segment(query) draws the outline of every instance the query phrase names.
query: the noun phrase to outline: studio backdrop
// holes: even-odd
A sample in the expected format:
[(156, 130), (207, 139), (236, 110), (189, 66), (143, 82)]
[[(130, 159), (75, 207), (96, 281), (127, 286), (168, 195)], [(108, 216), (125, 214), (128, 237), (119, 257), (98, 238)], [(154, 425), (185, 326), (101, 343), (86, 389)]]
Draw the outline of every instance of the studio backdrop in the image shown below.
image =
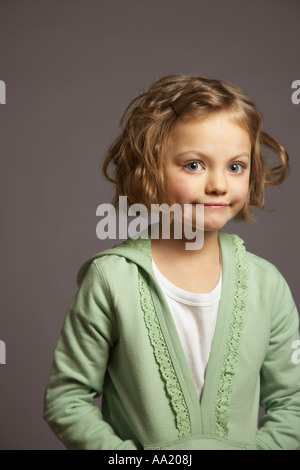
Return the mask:
[(112, 0), (108, 1), (96, 0), (0, 0), (0, 70), (1, 244), (0, 383), (0, 449), (65, 449), (42, 418), (44, 393), (49, 376), (55, 346), (67, 310), (77, 289), (76, 276), (81, 264), (92, 255), (115, 244), (116, 240), (100, 240), (95, 232), (98, 220), (96, 209), (100, 204), (112, 202), (113, 188), (102, 176), (101, 166), (108, 147), (117, 134), (119, 121), (129, 101), (163, 75), (178, 73), (197, 74), (225, 80), (237, 85), (254, 100), (264, 117), (264, 130), (278, 139), (290, 156), (291, 172), (282, 186), (268, 189), (266, 193), (266, 210), (258, 212), (256, 224), (230, 223), (225, 230), (242, 236), (249, 251), (265, 258), (275, 265), (287, 280), (298, 308), (300, 304), (299, 277), (299, 244), (300, 108), (299, 29), (300, 3), (296, 0), (162, 0)]

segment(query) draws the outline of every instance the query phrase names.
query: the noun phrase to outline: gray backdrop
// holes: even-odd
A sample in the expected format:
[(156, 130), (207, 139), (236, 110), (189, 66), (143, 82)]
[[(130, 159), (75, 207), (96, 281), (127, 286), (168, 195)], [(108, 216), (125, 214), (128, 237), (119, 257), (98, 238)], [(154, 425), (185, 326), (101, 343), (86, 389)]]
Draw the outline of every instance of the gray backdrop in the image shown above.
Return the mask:
[(65, 314), (76, 290), (75, 277), (82, 262), (94, 253), (114, 244), (114, 241), (101, 242), (96, 236), (96, 206), (111, 200), (112, 189), (101, 176), (101, 163), (108, 145), (116, 135), (118, 122), (128, 102), (141, 90), (163, 75), (178, 72), (201, 74), (230, 81), (238, 85), (253, 98), (264, 115), (264, 129), (276, 137), (290, 153), (292, 171), (287, 181), (280, 187), (268, 190), (266, 207), (274, 212), (261, 213), (256, 225), (230, 224), (227, 231), (236, 232), (244, 238), (248, 249), (274, 263), (287, 279), (297, 304), (300, 305), (299, 275), (299, 139), (300, 107), (291, 103), (292, 81), (300, 79), (299, 60), (299, 27), (300, 3), (296, 0), (208, 0), (125, 0), (26, 0), (0, 0), (0, 79), (6, 83), (6, 104), (0, 106), (1, 204), (1, 301), (0, 338), (6, 345), (6, 364), (0, 365), (0, 449), (64, 449), (42, 418), (42, 401), (51, 366), (53, 352)]

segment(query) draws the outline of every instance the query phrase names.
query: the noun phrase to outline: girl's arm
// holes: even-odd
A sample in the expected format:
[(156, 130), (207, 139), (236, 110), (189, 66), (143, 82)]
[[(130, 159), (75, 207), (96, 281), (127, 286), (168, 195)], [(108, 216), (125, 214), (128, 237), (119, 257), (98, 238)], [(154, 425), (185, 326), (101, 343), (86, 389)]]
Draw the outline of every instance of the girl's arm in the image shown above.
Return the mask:
[(266, 415), (262, 417), (257, 435), (257, 449), (274, 449), (291, 450), (300, 448), (300, 366), (295, 359), (295, 343), (299, 338), (299, 316), (289, 288), (283, 277), (279, 274), (272, 310), (272, 321), (269, 346), (261, 370), (261, 405), (266, 409)]
[(114, 314), (110, 305), (103, 281), (95, 265), (92, 263), (71, 305), (66, 317), (55, 351), (52, 369), (44, 400), (44, 418), (58, 438), (63, 442), (68, 449), (96, 450), (105, 449), (120, 449), (133, 450), (138, 448), (132, 440), (123, 441), (115, 433), (111, 426), (103, 420), (102, 414), (99, 408), (93, 404), (94, 398), (100, 396), (103, 390), (103, 385), (110, 349), (115, 341)]

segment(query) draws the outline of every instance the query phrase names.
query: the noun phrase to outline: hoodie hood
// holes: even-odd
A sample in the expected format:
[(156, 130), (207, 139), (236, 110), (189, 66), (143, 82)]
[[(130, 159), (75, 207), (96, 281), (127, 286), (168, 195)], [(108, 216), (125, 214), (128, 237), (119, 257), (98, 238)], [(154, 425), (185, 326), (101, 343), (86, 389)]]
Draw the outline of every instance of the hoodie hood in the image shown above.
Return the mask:
[(85, 262), (83, 264), (79, 270), (77, 276), (76, 280), (79, 287), (84, 278), (89, 267), (94, 260), (104, 256), (112, 255), (125, 257), (127, 259), (139, 265), (142, 269), (146, 270), (148, 274), (154, 276), (152, 269), (151, 240), (149, 233), (148, 232), (147, 237), (144, 235), (145, 238), (140, 237), (136, 239), (132, 239), (130, 238), (121, 243), (116, 245), (111, 248), (102, 251), (94, 255)]

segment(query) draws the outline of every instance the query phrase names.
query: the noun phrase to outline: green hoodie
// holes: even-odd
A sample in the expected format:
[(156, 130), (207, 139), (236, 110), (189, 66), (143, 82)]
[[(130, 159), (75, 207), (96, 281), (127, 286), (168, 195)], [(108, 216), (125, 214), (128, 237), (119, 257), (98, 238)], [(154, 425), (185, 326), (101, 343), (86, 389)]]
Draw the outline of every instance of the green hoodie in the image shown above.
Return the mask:
[[(299, 317), (289, 288), (283, 277), (272, 264), (246, 251), (242, 241), (237, 235), (220, 233), (219, 238), (222, 254), (222, 289), (217, 322), (200, 402), (193, 381), (168, 304), (152, 270), (151, 239), (128, 240), (94, 256), (83, 265), (78, 274), (78, 291), (68, 311), (55, 351), (52, 369), (44, 400), (44, 418), (58, 438), (70, 449), (148, 449), (181, 450), (296, 449), (300, 447), (300, 366), (293, 361), (293, 346), (299, 338)], [(268, 411), (257, 427), (259, 404)], [(94, 403), (94, 398), (102, 396), (101, 411)]]

